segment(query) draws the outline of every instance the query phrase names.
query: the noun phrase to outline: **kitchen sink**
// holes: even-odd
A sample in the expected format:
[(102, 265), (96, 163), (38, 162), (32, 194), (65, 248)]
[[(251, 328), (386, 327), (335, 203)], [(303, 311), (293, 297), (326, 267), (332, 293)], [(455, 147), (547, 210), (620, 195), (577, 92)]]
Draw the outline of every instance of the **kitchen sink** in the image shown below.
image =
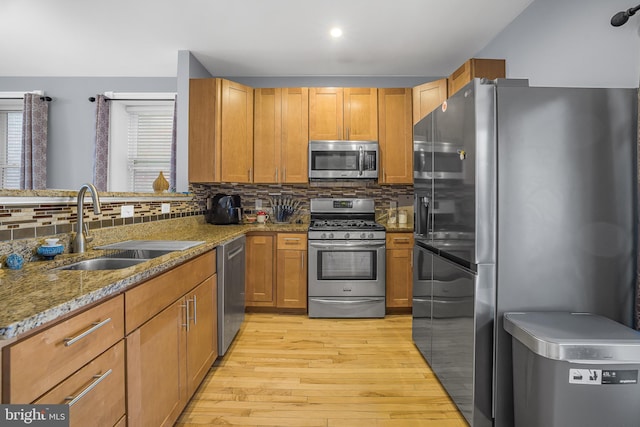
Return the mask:
[(80, 261), (66, 266), (56, 268), (55, 270), (112, 270), (121, 269), (133, 266), (148, 260), (146, 259), (122, 258), (103, 257)]
[(54, 270), (115, 270), (130, 267), (154, 258), (173, 252), (170, 250), (122, 250), (100, 257), (81, 261), (68, 265), (56, 268)]

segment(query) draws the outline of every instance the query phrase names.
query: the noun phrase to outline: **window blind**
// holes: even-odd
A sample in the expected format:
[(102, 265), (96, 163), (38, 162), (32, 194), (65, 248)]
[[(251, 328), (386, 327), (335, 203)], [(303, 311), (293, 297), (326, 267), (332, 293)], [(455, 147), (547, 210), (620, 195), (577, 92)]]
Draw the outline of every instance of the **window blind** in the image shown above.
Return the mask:
[(22, 111), (0, 111), (0, 188), (9, 189), (20, 189), (20, 169), (22, 149)]
[(127, 107), (129, 120), (128, 133), (128, 183), (129, 191), (138, 192), (145, 192), (152, 191), (154, 181), (162, 170), (166, 179), (169, 180), (171, 163), (171, 146), (173, 123), (173, 108), (166, 108)]

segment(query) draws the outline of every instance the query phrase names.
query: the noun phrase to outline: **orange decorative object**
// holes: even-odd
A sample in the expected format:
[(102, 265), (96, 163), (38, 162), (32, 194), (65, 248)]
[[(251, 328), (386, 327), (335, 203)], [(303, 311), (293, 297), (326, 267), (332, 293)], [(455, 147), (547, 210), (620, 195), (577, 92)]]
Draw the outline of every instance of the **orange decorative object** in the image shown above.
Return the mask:
[(164, 176), (162, 171), (161, 171), (158, 177), (154, 180), (153, 184), (153, 188), (155, 192), (163, 192), (169, 189), (169, 183)]

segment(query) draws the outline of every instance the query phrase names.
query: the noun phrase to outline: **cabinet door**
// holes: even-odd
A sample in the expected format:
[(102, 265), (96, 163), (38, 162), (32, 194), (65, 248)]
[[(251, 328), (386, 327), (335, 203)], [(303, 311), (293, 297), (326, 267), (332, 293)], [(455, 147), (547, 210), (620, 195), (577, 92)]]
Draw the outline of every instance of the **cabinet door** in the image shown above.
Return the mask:
[(253, 178), (253, 183), (278, 183), (280, 178), (279, 176), (280, 170), (281, 147), (282, 123), (282, 89), (276, 88), (262, 88), (260, 89), (255, 89), (255, 101), (253, 167), (254, 167)]
[(381, 173), (379, 179), (380, 184), (411, 184), (413, 180), (413, 149), (412, 124), (411, 89), (398, 88), (396, 89), (378, 89), (379, 100), (378, 104), (379, 116), (379, 142), (381, 154)]
[(307, 88), (286, 88), (282, 90), (282, 126), (281, 149), (281, 170), (279, 180), (283, 183), (308, 183), (308, 151), (309, 129), (309, 100)]
[(298, 233), (278, 233), (277, 238), (277, 307), (282, 308), (299, 308), (306, 309), (307, 305), (307, 235)]
[(221, 121), (221, 79), (191, 79), (189, 93), (189, 133), (188, 152), (189, 164), (188, 168), (189, 182), (203, 183), (220, 182), (220, 143)]
[(217, 347), (217, 298), (216, 285), (217, 275), (213, 275), (187, 295), (185, 303), (189, 305), (189, 327), (187, 333), (187, 395), (191, 396), (204, 378), (208, 372), (218, 354)]
[(344, 139), (343, 130), (343, 116), (344, 94), (342, 88), (309, 88), (309, 140), (337, 140)]
[(413, 88), (413, 124), (415, 124), (441, 104), (447, 99), (447, 79), (445, 78), (417, 86)]
[(248, 235), (246, 241), (246, 306), (253, 306), (273, 307), (276, 304), (274, 291), (275, 279), (275, 260), (274, 256), (275, 248), (275, 238), (274, 234)]
[(346, 88), (344, 91), (344, 130), (342, 139), (351, 140), (378, 140), (378, 100), (376, 88)]
[(186, 322), (185, 299), (180, 299), (126, 337), (127, 351), (127, 392), (128, 426), (171, 426), (179, 416), (187, 401), (186, 378), (186, 332), (185, 328)]
[(306, 309), (307, 305), (307, 251), (299, 250), (277, 250), (277, 307), (282, 308), (301, 308)]
[(221, 143), (221, 176), (222, 182), (246, 183), (252, 182), (253, 162), (253, 88), (226, 80), (222, 80)]
[(69, 404), (70, 427), (83, 427), (87, 426), (104, 427), (113, 427), (125, 413), (125, 349), (124, 340), (122, 340), (36, 401), (35, 404)]
[(412, 306), (413, 268), (413, 236), (409, 233), (387, 233), (386, 270), (386, 303), (387, 307), (399, 308)]

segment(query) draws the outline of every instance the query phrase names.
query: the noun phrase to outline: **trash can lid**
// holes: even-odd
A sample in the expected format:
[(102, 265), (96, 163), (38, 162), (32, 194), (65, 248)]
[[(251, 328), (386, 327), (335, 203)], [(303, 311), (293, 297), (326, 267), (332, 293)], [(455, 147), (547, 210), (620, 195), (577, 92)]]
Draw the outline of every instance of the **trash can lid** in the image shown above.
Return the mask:
[(533, 352), (546, 358), (581, 363), (640, 363), (640, 333), (608, 318), (588, 313), (550, 312), (513, 312), (504, 314), (504, 329)]

